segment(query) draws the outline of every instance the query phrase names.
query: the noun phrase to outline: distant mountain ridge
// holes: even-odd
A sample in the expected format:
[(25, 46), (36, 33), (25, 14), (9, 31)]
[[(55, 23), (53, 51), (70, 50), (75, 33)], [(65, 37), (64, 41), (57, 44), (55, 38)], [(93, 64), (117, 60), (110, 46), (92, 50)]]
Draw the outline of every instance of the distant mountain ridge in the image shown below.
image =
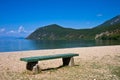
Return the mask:
[(96, 27), (103, 26), (108, 26), (113, 25), (119, 23), (120, 23), (120, 15), (118, 15), (116, 16), (111, 19), (106, 21), (102, 24), (101, 24), (98, 26)]
[[(93, 33), (96, 34), (95, 39), (108, 40), (120, 40), (120, 15), (117, 16), (109, 20), (98, 26), (92, 29), (95, 31), (92, 31), (97, 33)], [(96, 32), (97, 30), (98, 32)]]
[(106, 39), (104, 40), (109, 39), (119, 40), (120, 38), (120, 15), (117, 16), (107, 21), (102, 24), (95, 27), (91, 29), (79, 29), (65, 28), (59, 25), (55, 24), (53, 24), (41, 27), (37, 29), (27, 37), (27, 39), (42, 40), (73, 40), (88, 39), (103, 39), (101, 40)]
[(41, 40), (64, 40), (69, 38), (70, 39), (77, 37), (75, 36), (74, 35), (74, 34), (76, 30), (69, 28), (65, 28), (56, 24), (53, 24), (39, 28), (26, 38), (28, 39), (32, 39)]

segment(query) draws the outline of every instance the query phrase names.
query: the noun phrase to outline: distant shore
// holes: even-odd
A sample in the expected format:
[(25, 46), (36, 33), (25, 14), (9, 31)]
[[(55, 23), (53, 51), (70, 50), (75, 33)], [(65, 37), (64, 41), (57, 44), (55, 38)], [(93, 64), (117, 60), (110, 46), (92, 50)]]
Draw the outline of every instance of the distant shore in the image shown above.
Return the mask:
[[(50, 55), (57, 54), (72, 53), (76, 53), (80, 55), (77, 57), (75, 57), (75, 63), (77, 63), (81, 60), (83, 60), (88, 61), (93, 59), (94, 58), (98, 59), (103, 58), (103, 57), (108, 55), (111, 56), (120, 55), (120, 45), (115, 45), (117, 46), (106, 46), (90, 47), (74, 48), (57, 49), (41, 50), (25, 51), (9, 52), (1, 52), (0, 55), (0, 72), (1, 70), (0, 75), (2, 75), (6, 69), (7, 70), (14, 72), (24, 72), (26, 69), (26, 62), (20, 61), (20, 58), (24, 57), (35, 56)], [(52, 60), (43, 61), (39, 63), (42, 69), (45, 69), (50, 67), (54, 68), (52, 67), (57, 67), (61, 65), (62, 63), (60, 59), (55, 59), (57, 60), (54, 60), (50, 61)]]

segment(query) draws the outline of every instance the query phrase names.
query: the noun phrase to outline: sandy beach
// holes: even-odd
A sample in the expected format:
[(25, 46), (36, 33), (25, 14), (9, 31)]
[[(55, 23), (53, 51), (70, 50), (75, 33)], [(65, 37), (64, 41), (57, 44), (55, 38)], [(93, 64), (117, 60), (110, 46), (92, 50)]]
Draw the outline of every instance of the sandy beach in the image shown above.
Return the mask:
[[(115, 45), (117, 46), (108, 46), (90, 47), (72, 48), (59, 49), (41, 50), (26, 51), (8, 52), (1, 52), (0, 55), (0, 80), (35, 80), (53, 80), (104, 80), (119, 80), (119, 78), (116, 74), (112, 75), (112, 78), (106, 77), (104, 76), (110, 76), (111, 72), (109, 72), (110, 68), (107, 73), (105, 70), (108, 69), (104, 66), (100, 66), (104, 69), (103, 72), (100, 72), (98, 71), (102, 69), (100, 68), (96, 69), (96, 68), (91, 66), (91, 64), (95, 63), (98, 65), (105, 65), (106, 63), (112, 65), (110, 66), (114, 65), (120, 67), (120, 45)], [(50, 71), (52, 70), (47, 70), (42, 72), (42, 73), (35, 75), (33, 75), (26, 73), (26, 62), (20, 61), (20, 58), (24, 57), (37, 56), (48, 55), (59, 54), (63, 54), (66, 53), (75, 53), (79, 54), (79, 56), (75, 57), (75, 64), (79, 66), (72, 67), (70, 70), (70, 67), (61, 68), (56, 70)], [(54, 68), (58, 67), (62, 65), (62, 63), (61, 59), (52, 59), (54, 60), (39, 61), (39, 65), (43, 70), (46, 69), (50, 68)], [(77, 69), (76, 73), (78, 72), (81, 75), (75, 76), (74, 77), (74, 79), (70, 78), (70, 79), (69, 78), (70, 77), (74, 75), (76, 74), (74, 72), (71, 72), (71, 74), (72, 75), (68, 75), (69, 71), (73, 70), (71, 69)], [(100, 75), (97, 74), (91, 74), (92, 72), (89, 74), (89, 70), (94, 71), (92, 70), (97, 70)], [(60, 74), (61, 70), (62, 71), (64, 75), (65, 73), (68, 78), (67, 78)], [(85, 73), (87, 71), (87, 67), (88, 69), (88, 74), (82, 74)], [(100, 76), (104, 73), (105, 73), (102, 77)], [(68, 72), (67, 74), (66, 74), (65, 70), (66, 71)], [(50, 76), (52, 74), (55, 76)], [(82, 69), (85, 68), (84, 70)], [(95, 79), (98, 78), (100, 79)], [(68, 71), (66, 70), (68, 69)], [(89, 64), (86, 64), (87, 63)]]

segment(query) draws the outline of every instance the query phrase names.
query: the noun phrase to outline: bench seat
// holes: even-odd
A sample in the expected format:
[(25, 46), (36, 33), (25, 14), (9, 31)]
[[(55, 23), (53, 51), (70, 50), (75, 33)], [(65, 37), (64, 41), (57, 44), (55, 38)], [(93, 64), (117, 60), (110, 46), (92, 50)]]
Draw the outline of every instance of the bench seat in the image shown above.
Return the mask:
[[(77, 56), (79, 56), (79, 54), (69, 53), (65, 53), (67, 54), (57, 54), (53, 55), (41, 56), (30, 57), (20, 58), (21, 61), (23, 61), (27, 62), (26, 69), (32, 71), (35, 66), (38, 68), (38, 64), (37, 66), (38, 62), (38, 61), (47, 60), (53, 59), (62, 58), (63, 64), (63, 66), (70, 65), (68, 66), (73, 66), (74, 64), (74, 58), (72, 57)], [(37, 71), (38, 71), (38, 70), (37, 69)]]
[(78, 56), (78, 54), (68, 53), (66, 54), (57, 54), (53, 55), (41, 56), (30, 57), (20, 58), (21, 61), (30, 62), (34, 62), (44, 60), (54, 59), (61, 58), (66, 58), (76, 56)]

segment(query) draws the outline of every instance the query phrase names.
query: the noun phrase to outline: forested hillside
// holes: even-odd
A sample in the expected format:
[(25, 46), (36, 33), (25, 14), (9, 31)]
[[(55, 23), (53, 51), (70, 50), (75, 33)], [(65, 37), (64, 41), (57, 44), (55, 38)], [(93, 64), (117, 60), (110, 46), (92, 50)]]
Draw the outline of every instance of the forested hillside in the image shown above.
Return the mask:
[(42, 40), (74, 40), (87, 39), (91, 39), (106, 40), (120, 40), (120, 15), (117, 16), (107, 21), (102, 24), (95, 27), (91, 29), (79, 29), (65, 28), (59, 25), (55, 24), (53, 24), (41, 27), (36, 30), (27, 37), (27, 39)]

